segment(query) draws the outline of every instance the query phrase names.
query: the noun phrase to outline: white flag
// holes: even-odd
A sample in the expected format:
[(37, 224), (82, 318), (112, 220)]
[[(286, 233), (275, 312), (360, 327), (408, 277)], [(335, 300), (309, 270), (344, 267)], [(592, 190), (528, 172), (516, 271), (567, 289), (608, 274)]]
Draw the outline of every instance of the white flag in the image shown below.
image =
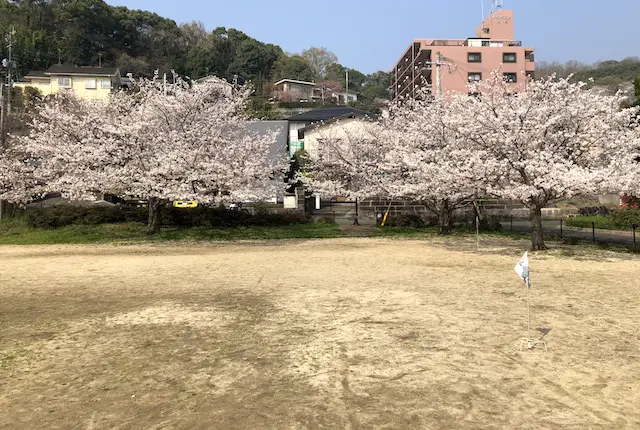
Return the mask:
[(518, 274), (528, 287), (530, 287), (529, 268), (528, 256), (528, 252), (525, 252), (518, 263), (514, 268), (517, 274)]

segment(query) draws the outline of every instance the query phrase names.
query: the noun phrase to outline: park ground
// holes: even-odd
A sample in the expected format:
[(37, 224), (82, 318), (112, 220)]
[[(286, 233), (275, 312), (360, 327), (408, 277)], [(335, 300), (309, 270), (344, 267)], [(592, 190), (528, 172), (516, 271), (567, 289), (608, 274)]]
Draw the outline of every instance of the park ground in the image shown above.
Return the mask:
[(486, 237), (478, 248), (474, 238), (415, 240), (380, 238), (344, 238), (336, 239), (230, 243), (0, 246), (0, 429), (52, 429), (346, 429), (481, 428), (580, 429), (640, 428), (640, 283), (640, 258), (636, 255), (580, 248), (531, 254), (533, 326), (548, 344), (548, 351), (519, 352), (519, 339), (526, 334), (526, 290), (512, 269), (529, 242)]

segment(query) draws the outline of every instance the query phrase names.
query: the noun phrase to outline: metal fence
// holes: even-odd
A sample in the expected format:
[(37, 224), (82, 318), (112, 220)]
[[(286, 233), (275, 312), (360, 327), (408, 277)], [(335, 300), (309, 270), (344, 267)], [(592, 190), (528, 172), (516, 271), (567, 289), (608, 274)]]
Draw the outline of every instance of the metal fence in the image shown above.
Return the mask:
[[(589, 228), (568, 226), (566, 218), (557, 218), (555, 219), (543, 219), (542, 224), (544, 234), (548, 237), (555, 238), (569, 242), (586, 242), (598, 244), (612, 244), (640, 246), (640, 237), (638, 237), (638, 225), (634, 224), (623, 230), (618, 230), (598, 229), (594, 221)], [(522, 233), (531, 233), (532, 230), (531, 221), (527, 219), (510, 217), (500, 217), (499, 221), (502, 226), (503, 231), (517, 232)]]

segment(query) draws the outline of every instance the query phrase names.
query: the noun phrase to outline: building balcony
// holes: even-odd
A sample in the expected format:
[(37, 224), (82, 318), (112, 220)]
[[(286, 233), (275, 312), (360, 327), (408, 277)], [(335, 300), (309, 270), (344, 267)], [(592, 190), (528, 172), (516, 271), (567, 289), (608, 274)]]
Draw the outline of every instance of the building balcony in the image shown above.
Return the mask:
[(466, 42), (465, 40), (433, 40), (431, 44), (433, 46), (465, 46)]

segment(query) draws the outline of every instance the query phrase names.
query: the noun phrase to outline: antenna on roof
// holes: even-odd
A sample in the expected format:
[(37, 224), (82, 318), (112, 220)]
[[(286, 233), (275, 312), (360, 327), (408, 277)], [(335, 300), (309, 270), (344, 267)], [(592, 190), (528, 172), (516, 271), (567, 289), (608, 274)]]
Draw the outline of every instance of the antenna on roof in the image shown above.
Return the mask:
[(491, 13), (493, 13), (499, 11), (503, 9), (503, 0), (492, 0), (492, 6)]

